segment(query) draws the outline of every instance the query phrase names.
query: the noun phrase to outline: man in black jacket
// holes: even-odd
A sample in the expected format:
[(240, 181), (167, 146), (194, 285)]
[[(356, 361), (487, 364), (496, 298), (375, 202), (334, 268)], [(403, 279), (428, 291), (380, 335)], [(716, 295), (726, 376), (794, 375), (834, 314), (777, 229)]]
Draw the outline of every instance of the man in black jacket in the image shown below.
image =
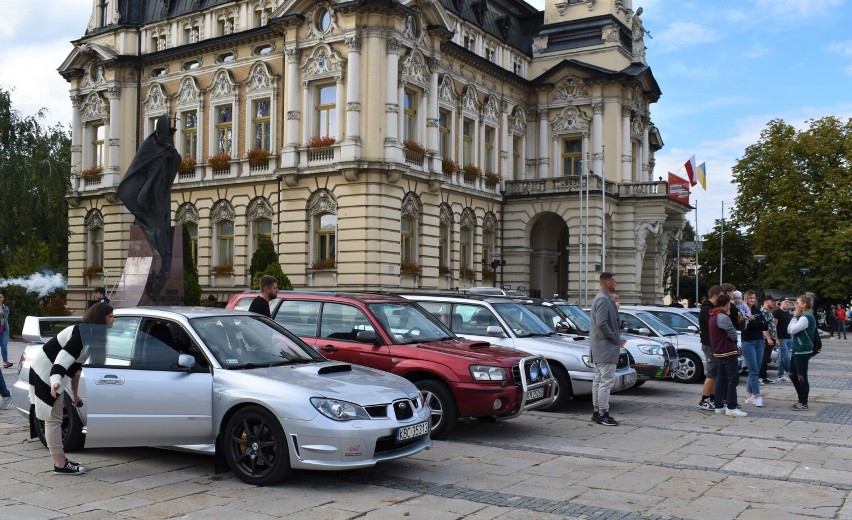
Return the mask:
[(709, 287), (708, 296), (701, 304), (699, 312), (699, 328), (701, 345), (706, 361), (707, 369), (703, 386), (701, 399), (698, 406), (703, 410), (714, 411), (715, 405), (713, 397), (715, 393), (715, 383), (717, 375), (717, 361), (711, 349), (711, 344), (709, 336), (709, 330), (710, 310), (716, 306), (717, 298), (724, 293), (723, 287), (716, 285)]
[(264, 275), (260, 281), (260, 287), (261, 293), (252, 302), (248, 310), (271, 318), (269, 303), (276, 298), (279, 290), (277, 278), (270, 275)]

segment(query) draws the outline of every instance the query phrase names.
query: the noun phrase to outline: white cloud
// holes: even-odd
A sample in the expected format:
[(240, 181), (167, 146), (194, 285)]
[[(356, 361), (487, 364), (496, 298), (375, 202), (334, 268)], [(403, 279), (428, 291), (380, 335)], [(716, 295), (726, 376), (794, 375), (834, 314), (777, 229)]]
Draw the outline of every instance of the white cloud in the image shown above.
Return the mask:
[(832, 12), (837, 7), (843, 4), (846, 0), (756, 0), (755, 5), (758, 11), (763, 11), (780, 18), (786, 18), (790, 21), (795, 21), (801, 18), (813, 17)]
[(646, 41), (647, 46), (662, 53), (681, 50), (685, 47), (718, 41), (721, 36), (718, 31), (710, 27), (691, 22), (673, 22), (660, 32), (653, 35), (653, 41)]

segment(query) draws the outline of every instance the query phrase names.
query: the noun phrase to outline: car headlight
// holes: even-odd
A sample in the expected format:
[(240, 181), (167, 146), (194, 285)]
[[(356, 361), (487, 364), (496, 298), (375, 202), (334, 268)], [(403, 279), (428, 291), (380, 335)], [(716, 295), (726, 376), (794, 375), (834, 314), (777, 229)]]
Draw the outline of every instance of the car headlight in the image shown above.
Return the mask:
[(583, 355), (582, 358), (583, 363), (588, 367), (591, 368), (595, 368), (593, 364), (590, 361), (590, 356), (588, 355)]
[(542, 360), (541, 363), (541, 375), (543, 379), (547, 379), (550, 378), (550, 370), (548, 362), (546, 360)]
[(529, 366), (529, 377), (530, 381), (534, 382), (538, 382), (545, 379), (549, 378), (549, 367), (545, 359), (540, 359), (532, 362)]
[(506, 378), (505, 369), (498, 367), (479, 365), (472, 365), (470, 368), (470, 373), (474, 380), (481, 381), (504, 381)]
[(344, 421), (360, 419), (370, 419), (370, 417), (364, 408), (355, 404), (338, 400), (319, 397), (312, 397), (310, 400), (312, 405), (321, 413), (325, 416), (333, 420), (340, 421)]
[(640, 345), (639, 344), (638, 348), (641, 352), (647, 355), (663, 355), (663, 350), (662, 346), (658, 345), (648, 344)]

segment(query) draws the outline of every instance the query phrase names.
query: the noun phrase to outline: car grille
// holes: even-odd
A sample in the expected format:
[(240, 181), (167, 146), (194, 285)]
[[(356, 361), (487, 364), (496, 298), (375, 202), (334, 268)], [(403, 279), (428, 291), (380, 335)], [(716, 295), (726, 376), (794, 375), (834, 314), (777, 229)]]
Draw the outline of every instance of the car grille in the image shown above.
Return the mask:
[(619, 369), (628, 368), (630, 365), (630, 361), (628, 356), (626, 352), (621, 352), (617, 363), (617, 368)]
[(394, 402), (389, 406), (388, 404), (370, 405), (364, 407), (368, 414), (372, 418), (385, 418), (389, 417), (389, 410), (393, 410), (394, 417), (399, 420), (403, 420), (411, 418), (414, 414), (421, 406), (419, 399), (402, 399)]
[(393, 452), (422, 441), (424, 437), (422, 436), (417, 437), (403, 441), (396, 441), (395, 436), (388, 436), (377, 439), (374, 454)]

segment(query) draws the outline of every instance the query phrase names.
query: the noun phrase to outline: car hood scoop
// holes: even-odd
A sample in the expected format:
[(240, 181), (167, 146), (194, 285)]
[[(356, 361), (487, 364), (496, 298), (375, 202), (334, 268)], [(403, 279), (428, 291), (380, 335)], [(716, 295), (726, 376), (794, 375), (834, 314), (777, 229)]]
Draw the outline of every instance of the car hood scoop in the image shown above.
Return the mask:
[(331, 374), (332, 373), (351, 372), (353, 367), (349, 364), (336, 364), (334, 365), (324, 366), (319, 369), (318, 372), (319, 375)]

